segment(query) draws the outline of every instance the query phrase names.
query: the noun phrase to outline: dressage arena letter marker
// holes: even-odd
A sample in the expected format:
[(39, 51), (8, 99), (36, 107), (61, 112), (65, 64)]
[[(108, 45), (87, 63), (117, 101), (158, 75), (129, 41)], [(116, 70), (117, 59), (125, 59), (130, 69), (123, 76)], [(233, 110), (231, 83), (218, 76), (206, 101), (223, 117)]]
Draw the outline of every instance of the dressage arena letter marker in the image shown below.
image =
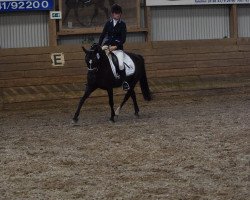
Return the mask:
[(63, 53), (52, 53), (51, 55), (52, 65), (55, 66), (64, 66), (65, 62), (64, 55)]

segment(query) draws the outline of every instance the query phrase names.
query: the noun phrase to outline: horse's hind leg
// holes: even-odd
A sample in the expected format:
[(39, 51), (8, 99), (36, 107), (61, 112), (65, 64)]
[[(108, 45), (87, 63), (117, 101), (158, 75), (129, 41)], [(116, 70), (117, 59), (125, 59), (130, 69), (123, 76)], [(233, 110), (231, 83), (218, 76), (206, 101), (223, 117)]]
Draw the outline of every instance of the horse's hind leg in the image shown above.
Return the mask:
[(80, 99), (77, 109), (73, 118), (73, 122), (75, 125), (78, 121), (78, 119), (80, 112), (80, 111), (85, 101), (96, 88), (91, 87), (90, 88), (87, 84), (85, 92), (82, 98)]
[(111, 114), (110, 121), (115, 122), (114, 119), (115, 115), (114, 106), (113, 93), (113, 89), (108, 89), (110, 90), (107, 90), (109, 98), (109, 103), (111, 110)]
[(135, 91), (133, 90), (131, 93), (131, 97), (133, 101), (135, 113), (135, 116), (139, 117), (139, 108), (137, 102)]
[(115, 113), (116, 116), (119, 116), (121, 108), (122, 108), (129, 98), (134, 90), (134, 88), (130, 88), (130, 90), (128, 90), (121, 104), (120, 105), (117, 109)]

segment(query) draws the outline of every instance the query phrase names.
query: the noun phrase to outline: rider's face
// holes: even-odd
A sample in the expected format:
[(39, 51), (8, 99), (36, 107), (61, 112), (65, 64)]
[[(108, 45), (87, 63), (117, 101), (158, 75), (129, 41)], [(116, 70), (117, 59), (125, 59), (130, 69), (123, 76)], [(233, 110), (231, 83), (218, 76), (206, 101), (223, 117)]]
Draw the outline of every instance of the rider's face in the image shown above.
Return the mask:
[(116, 20), (119, 20), (121, 17), (121, 13), (112, 13), (112, 18)]

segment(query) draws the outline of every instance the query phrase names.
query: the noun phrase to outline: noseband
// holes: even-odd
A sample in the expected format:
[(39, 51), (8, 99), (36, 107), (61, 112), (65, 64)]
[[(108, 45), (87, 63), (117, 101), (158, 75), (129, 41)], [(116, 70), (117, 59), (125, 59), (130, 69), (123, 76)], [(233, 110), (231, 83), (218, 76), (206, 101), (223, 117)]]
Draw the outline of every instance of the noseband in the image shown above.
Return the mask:
[[(98, 71), (98, 67), (92, 67), (93, 60), (91, 58), (89, 61), (89, 65), (87, 65), (88, 71), (93, 72), (97, 72)], [(94, 50), (89, 50), (89, 52), (94, 52)]]
[(90, 59), (89, 63), (88, 67), (87, 65), (88, 71), (93, 72), (97, 72), (98, 70), (98, 68), (96, 67), (91, 67), (93, 61), (91, 60)]

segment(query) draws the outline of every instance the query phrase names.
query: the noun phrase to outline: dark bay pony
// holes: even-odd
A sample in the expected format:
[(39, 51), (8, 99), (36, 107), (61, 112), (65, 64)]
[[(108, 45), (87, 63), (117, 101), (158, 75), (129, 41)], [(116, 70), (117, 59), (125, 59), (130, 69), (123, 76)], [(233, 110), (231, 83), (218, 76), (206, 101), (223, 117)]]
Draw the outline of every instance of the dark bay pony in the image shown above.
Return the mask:
[[(80, 7), (87, 7), (93, 5), (94, 5), (94, 12), (90, 22), (91, 25), (94, 19), (98, 14), (99, 13), (99, 9), (103, 11), (105, 13), (107, 20), (109, 17), (109, 13), (108, 8), (105, 7), (105, 0), (66, 0), (65, 3), (66, 7), (65, 14), (63, 19), (63, 23), (65, 22), (69, 14), (72, 9), (74, 10), (74, 15), (76, 19), (80, 24), (84, 26), (84, 24), (80, 21), (79, 17), (78, 10)], [(109, 0), (109, 3), (110, 7), (115, 3), (114, 0)]]
[(115, 113), (114, 109), (113, 92), (113, 88), (117, 87), (121, 87), (122, 83), (121, 79), (116, 79), (113, 74), (108, 58), (106, 54), (102, 49), (100, 45), (94, 43), (88, 51), (83, 46), (83, 50), (85, 53), (85, 60), (88, 68), (87, 81), (85, 92), (83, 96), (80, 100), (78, 107), (73, 118), (73, 124), (77, 123), (81, 108), (86, 100), (90, 95), (94, 91), (98, 88), (102, 89), (107, 91), (109, 98), (109, 103), (111, 110), (111, 114), (110, 121), (114, 122), (114, 117), (119, 115), (120, 110), (129, 98), (131, 97), (133, 101), (135, 114), (137, 116), (139, 116), (139, 108), (137, 103), (136, 96), (134, 89), (139, 80), (143, 96), (145, 100), (149, 101), (151, 100), (151, 96), (148, 84), (143, 56), (131, 53), (127, 53), (133, 61), (135, 65), (135, 73), (132, 75), (127, 77), (127, 82), (129, 83), (130, 87), (125, 96), (122, 102)]

